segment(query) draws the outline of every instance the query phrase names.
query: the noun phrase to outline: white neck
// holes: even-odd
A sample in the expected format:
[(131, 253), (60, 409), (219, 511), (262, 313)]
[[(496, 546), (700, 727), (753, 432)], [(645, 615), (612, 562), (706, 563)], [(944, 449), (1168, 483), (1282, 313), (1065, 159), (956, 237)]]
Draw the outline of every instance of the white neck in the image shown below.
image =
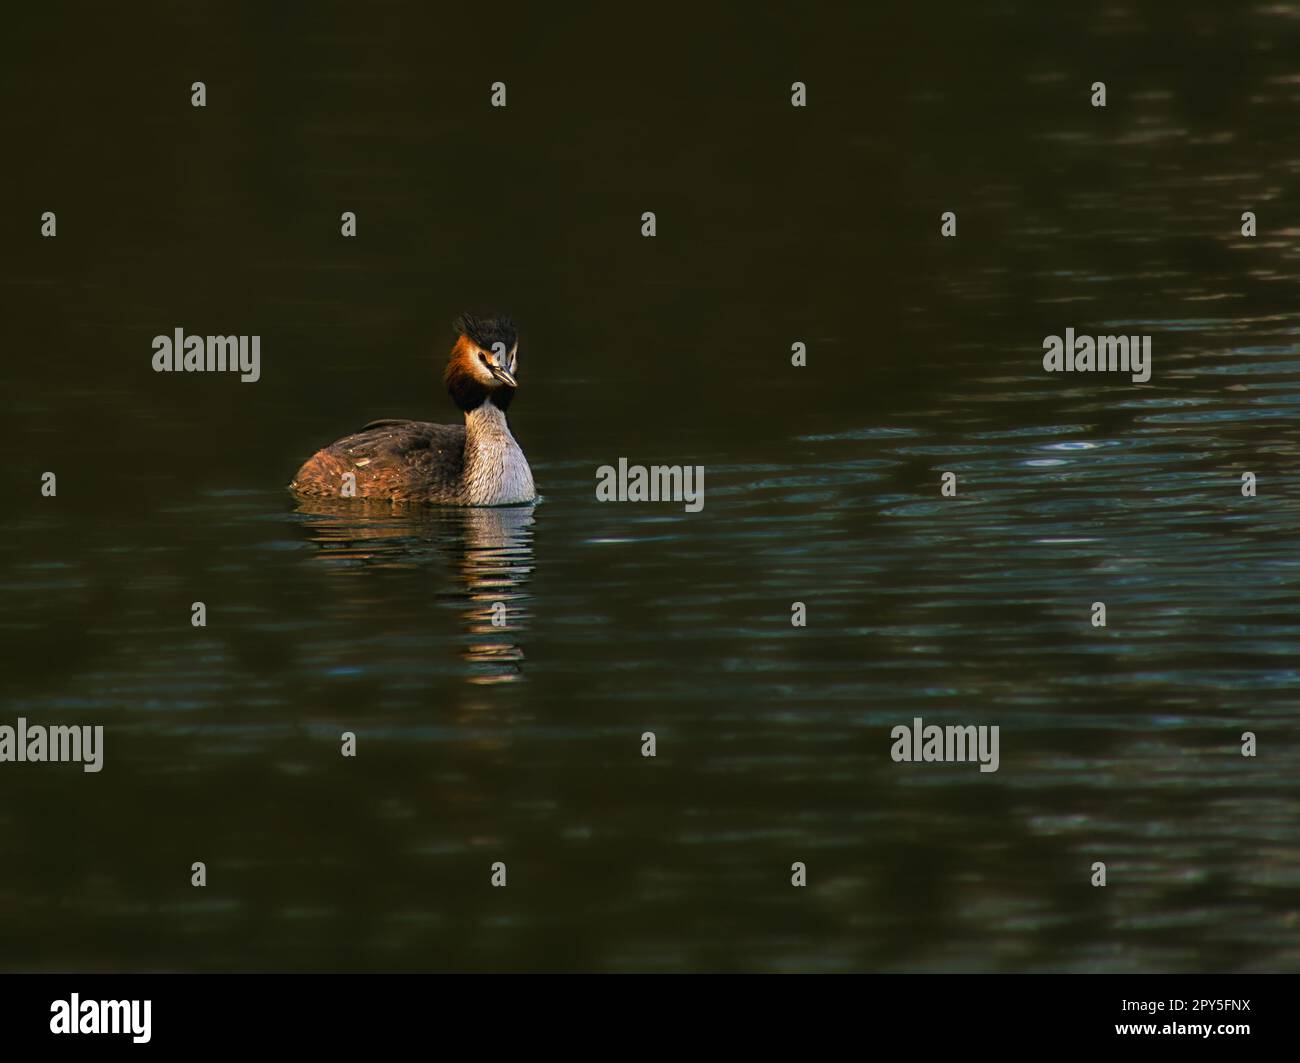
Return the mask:
[(467, 500), (470, 505), (503, 505), (532, 501), (537, 495), (528, 463), (510, 430), (504, 412), (487, 400), (476, 409), (466, 412), (465, 479)]

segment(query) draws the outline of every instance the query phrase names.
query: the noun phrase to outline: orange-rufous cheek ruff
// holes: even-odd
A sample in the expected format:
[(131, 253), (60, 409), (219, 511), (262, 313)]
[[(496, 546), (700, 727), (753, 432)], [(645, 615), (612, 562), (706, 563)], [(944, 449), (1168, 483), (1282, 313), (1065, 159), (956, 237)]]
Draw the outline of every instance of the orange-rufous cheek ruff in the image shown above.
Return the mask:
[(481, 348), (462, 335), (453, 349), (444, 377), (448, 392), (462, 411), (469, 411), (477, 408), (491, 396), (495, 404), (503, 410), (508, 406), (513, 389), (503, 386), (480, 359)]

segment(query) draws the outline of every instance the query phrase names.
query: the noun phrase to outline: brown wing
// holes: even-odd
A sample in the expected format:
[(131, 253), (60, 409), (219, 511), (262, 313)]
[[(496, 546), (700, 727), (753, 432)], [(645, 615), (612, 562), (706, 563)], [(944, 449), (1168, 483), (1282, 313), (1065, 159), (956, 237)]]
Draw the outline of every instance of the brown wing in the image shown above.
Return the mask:
[(303, 494), (343, 497), (344, 473), (354, 473), (357, 498), (411, 499), (454, 504), (462, 503), (465, 427), (404, 420), (384, 420), (375, 422), (317, 452), (299, 470), (289, 488)]

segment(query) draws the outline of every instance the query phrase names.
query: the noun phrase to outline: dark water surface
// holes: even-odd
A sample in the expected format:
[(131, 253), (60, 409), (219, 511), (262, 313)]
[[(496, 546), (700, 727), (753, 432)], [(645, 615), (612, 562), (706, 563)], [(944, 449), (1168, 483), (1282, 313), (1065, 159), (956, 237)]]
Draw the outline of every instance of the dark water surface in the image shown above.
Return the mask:
[[(1300, 742), (1297, 738), (1300, 400), (1300, 5), (1024, 3), (714, 13), (700, 7), (603, 16), (307, 8), (6, 13), (3, 244), (7, 532), (0, 544), (1, 720), (104, 725), (105, 768), (0, 763), (0, 966), (13, 969), (1300, 970)], [(534, 508), (471, 512), (295, 502), (282, 487), (311, 450), (377, 416), (455, 419), (437, 380), (454, 314), (469, 305), (508, 308), (522, 328), (520, 388), (511, 416), (545, 500)], [(177, 329), (262, 336), (262, 380), (151, 372), (151, 337)], [(1152, 380), (1043, 373), (1042, 338), (1065, 331), (1152, 335)], [(1000, 726), (1001, 769), (891, 762), (889, 728), (912, 720)], [(705, 508), (596, 502), (595, 468), (618, 461), (705, 466)], [(38, 237), (41, 211), (58, 212), (58, 238)], [(340, 211), (358, 212), (358, 238), (339, 237)], [(941, 211), (958, 212), (958, 238), (939, 238)], [(807, 109), (788, 104), (794, 79), (809, 83)], [(508, 108), (487, 107), (496, 79), (508, 83)], [(208, 107), (189, 106), (191, 81), (206, 80)], [(508, 888), (487, 885), (495, 860), (508, 863)], [(939, 497), (942, 471), (959, 475), (958, 497)], [(343, 730), (359, 735), (357, 758), (338, 755)], [(1243, 210), (1258, 212), (1259, 236), (1239, 235)], [(791, 862), (808, 864), (808, 888), (790, 887)], [(45, 470), (58, 473), (58, 498), (39, 497)], [(790, 626), (791, 602), (807, 603), (808, 628)], [(1105, 110), (1087, 103), (1095, 80), (1108, 83)], [(644, 210), (657, 211), (658, 236), (638, 235)], [(808, 367), (789, 366), (792, 342), (808, 344)], [(208, 627), (190, 627), (191, 602), (206, 602)], [(1258, 734), (1259, 756), (1239, 755), (1244, 730)], [(190, 887), (194, 860), (207, 862), (208, 887)], [(1108, 627), (1089, 625), (1093, 601), (1107, 603)]]

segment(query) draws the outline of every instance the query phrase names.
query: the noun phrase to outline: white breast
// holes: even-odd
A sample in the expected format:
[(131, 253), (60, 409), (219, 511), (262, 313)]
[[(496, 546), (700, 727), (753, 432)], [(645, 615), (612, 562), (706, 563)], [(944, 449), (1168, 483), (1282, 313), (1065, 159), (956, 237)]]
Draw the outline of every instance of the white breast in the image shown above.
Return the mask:
[(489, 402), (466, 414), (466, 445), (465, 480), (467, 500), (470, 505), (507, 505), (533, 501), (536, 497), (535, 487), (528, 461), (510, 431), (503, 412)]

